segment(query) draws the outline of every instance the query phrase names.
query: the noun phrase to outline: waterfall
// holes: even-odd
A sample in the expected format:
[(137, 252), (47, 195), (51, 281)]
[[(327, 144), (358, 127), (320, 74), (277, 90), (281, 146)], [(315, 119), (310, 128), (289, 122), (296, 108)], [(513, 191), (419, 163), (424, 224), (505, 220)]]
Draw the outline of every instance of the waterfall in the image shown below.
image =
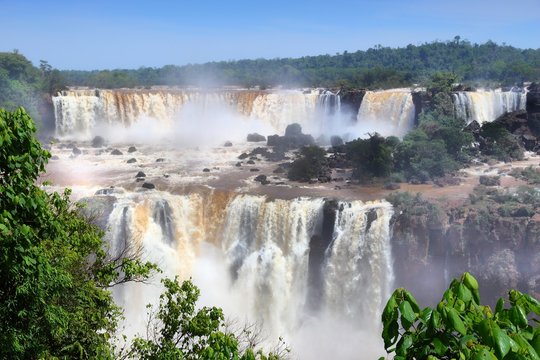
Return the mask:
[(464, 120), (468, 123), (475, 121), (481, 124), (487, 122), (491, 122), (506, 113), (521, 110), (525, 110), (526, 104), (526, 93), (521, 91), (507, 91), (495, 90), (493, 91), (479, 91), (469, 92), (461, 91), (453, 94), (454, 106), (455, 112), (457, 117)]
[[(325, 201), (321, 198), (298, 198), (290, 200), (268, 199), (263, 196), (232, 194), (225, 196), (218, 193), (204, 194), (174, 195), (154, 191), (147, 192), (116, 194), (116, 199), (109, 217), (107, 238), (112, 248), (119, 249), (123, 246), (142, 246), (144, 259), (157, 262), (167, 276), (179, 275), (184, 280), (194, 275), (194, 280), (210, 298), (219, 300), (213, 305), (223, 306), (228, 314), (243, 316), (251, 322), (261, 322), (269, 334), (294, 339), (302, 330), (306, 320), (312, 327), (319, 315), (308, 311), (310, 244), (314, 236), (321, 236)], [(368, 326), (373, 332), (377, 332), (380, 314), (393, 279), (390, 255), (389, 221), (392, 214), (391, 206), (385, 202), (364, 203), (360, 201), (338, 202), (332, 234), (321, 263), (323, 295), (319, 312), (350, 320), (350, 324)], [(125, 309), (127, 320), (143, 323), (146, 303), (155, 302), (161, 289), (155, 285), (127, 284), (115, 290), (115, 296)], [(214, 248), (218, 258), (205, 263), (205, 245)], [(221, 279), (205, 284), (205, 279), (210, 275)], [(202, 277), (194, 273), (195, 267), (206, 274)]]
[(339, 312), (357, 321), (373, 321), (374, 326), (379, 322), (379, 318), (373, 318), (369, 314), (376, 314), (384, 305), (389, 295), (392, 278), (392, 272), (390, 255), (389, 230), (389, 224), (392, 213), (390, 204), (372, 203), (365, 204), (359, 201), (349, 203), (340, 201), (335, 225), (332, 244), (327, 250), (326, 262), (323, 273), (326, 291), (325, 305), (334, 312)]
[(382, 91), (367, 91), (362, 100), (357, 116), (357, 121), (356, 128), (363, 132), (377, 132), (386, 136), (390, 135), (403, 136), (414, 127), (415, 117), (415, 108), (412, 95), (409, 89), (394, 89)]
[[(63, 91), (53, 98), (56, 121), (56, 131), (59, 136), (77, 134), (88, 136), (93, 135), (97, 127), (118, 125), (129, 127), (144, 119), (151, 119), (163, 127), (170, 127), (179, 122), (187, 123), (197, 121), (197, 117), (208, 115), (213, 116), (226, 112), (242, 121), (259, 120), (268, 125), (272, 132), (283, 133), (287, 125), (294, 122), (300, 123), (306, 130), (313, 131), (320, 130), (325, 117), (340, 111), (341, 103), (339, 95), (325, 90), (316, 89), (304, 91), (298, 90), (261, 91), (249, 90), (222, 90), (218, 91), (180, 90), (127, 90), (73, 90)], [(197, 112), (184, 113), (187, 108), (197, 108)]]

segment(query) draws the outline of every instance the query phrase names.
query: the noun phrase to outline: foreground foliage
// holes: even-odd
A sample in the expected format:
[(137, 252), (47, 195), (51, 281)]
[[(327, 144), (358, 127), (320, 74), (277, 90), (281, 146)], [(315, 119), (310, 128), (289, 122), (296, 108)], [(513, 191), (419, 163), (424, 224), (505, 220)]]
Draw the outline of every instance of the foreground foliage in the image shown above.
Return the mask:
[(403, 288), (397, 289), (390, 298), (382, 314), (383, 328), (382, 335), (387, 353), (395, 353), (394, 359), (540, 359), (540, 328), (534, 315), (540, 316), (540, 303), (535, 299), (516, 290), (510, 290), (508, 308), (503, 299), (499, 299), (494, 311), (488, 306), (480, 305), (479, 287), (475, 278), (467, 272), (458, 279), (454, 279), (437, 307), (421, 309), (412, 295)]
[(121, 310), (114, 302), (109, 288), (120, 283), (146, 280), (157, 268), (155, 264), (142, 262), (137, 254), (125, 249), (113, 257), (109, 255), (102, 239), (103, 232), (81, 215), (80, 207), (71, 204), (67, 189), (64, 194), (48, 193), (34, 184), (50, 157), (34, 136), (36, 130), (33, 121), (23, 109), (10, 113), (0, 108), (0, 250), (0, 345), (0, 359), (113, 359), (123, 357), (146, 359), (278, 359), (277, 355), (266, 355), (261, 351), (254, 351), (252, 346), (240, 347), (237, 335), (222, 331), (224, 316), (220, 308), (211, 307), (195, 311), (199, 291), (189, 280), (181, 284), (175, 280), (164, 279), (165, 290), (153, 326), (154, 330), (147, 339), (136, 339), (129, 349), (116, 349), (114, 343)]
[[(166, 290), (160, 297), (160, 304), (155, 314), (151, 313), (153, 317), (149, 322), (147, 339), (139, 338), (135, 339), (131, 348), (125, 357), (149, 360), (156, 359), (201, 359), (276, 360), (281, 358), (276, 354), (265, 355), (262, 350), (255, 351), (252, 347), (242, 348), (239, 343), (238, 335), (225, 331), (224, 315), (221, 309), (216, 307), (203, 307), (197, 311), (196, 304), (201, 291), (190, 281), (178, 282), (178, 280), (164, 279), (163, 283)], [(255, 346), (258, 344), (249, 344)]]

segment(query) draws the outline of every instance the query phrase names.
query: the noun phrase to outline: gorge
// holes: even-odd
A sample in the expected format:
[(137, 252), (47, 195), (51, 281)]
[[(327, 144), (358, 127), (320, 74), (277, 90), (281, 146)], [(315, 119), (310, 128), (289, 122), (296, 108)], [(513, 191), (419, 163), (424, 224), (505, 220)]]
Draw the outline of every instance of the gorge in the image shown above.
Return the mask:
[[(112, 251), (119, 251), (124, 247), (142, 247), (144, 256), (158, 264), (168, 276), (192, 277), (205, 295), (202, 302), (220, 306), (233, 317), (243, 317), (239, 321), (262, 322), (270, 340), (282, 335), (302, 358), (351, 358), (355, 349), (341, 349), (337, 356), (332, 340), (346, 338), (363, 339), (367, 358), (382, 355), (382, 345), (378, 337), (380, 310), (394, 286), (411, 286), (414, 275), (426, 280), (423, 298), (433, 302), (426, 289), (454, 274), (461, 267), (447, 262), (447, 243), (457, 246), (468, 240), (454, 235), (458, 226), (447, 219), (438, 223), (427, 222), (425, 217), (405, 218), (384, 199), (388, 192), (374, 191), (364, 194), (358, 188), (338, 190), (330, 186), (306, 186), (285, 182), (279, 175), (266, 187), (255, 185), (253, 179), (258, 172), (269, 174), (273, 165), (257, 156), (253, 166), (236, 167), (238, 153), (257, 146), (245, 142), (246, 134), (255, 130), (266, 136), (283, 132), (288, 124), (294, 121), (316, 137), (336, 135), (353, 138), (375, 131), (401, 137), (414, 127), (419, 110), (416, 92), (406, 89), (360, 92), (357, 103), (345, 100), (347, 95), (320, 89), (264, 91), (240, 90), (82, 90), (67, 90), (54, 98), (57, 136), (62, 140), (51, 147), (56, 158), (49, 166), (49, 172), (58, 185), (72, 186), (77, 197), (88, 203), (88, 210), (108, 232), (107, 239)], [(473, 93), (457, 92), (454, 96), (456, 114), (466, 121), (491, 122), (500, 115), (525, 108), (524, 92), (479, 92)], [(160, 289), (155, 285), (129, 284), (115, 290), (115, 296), (126, 310), (127, 332), (134, 335), (145, 320), (145, 305), (156, 301)], [(523, 225), (528, 230), (523, 242), (531, 242), (536, 233), (536, 221)], [(94, 148), (89, 140), (96, 135), (106, 135), (109, 144)], [(156, 189), (141, 188), (141, 182), (152, 184)], [(233, 141), (233, 147), (223, 146), (225, 140)], [(475, 261), (465, 255), (465, 264)], [(119, 155), (111, 154), (114, 148), (119, 149)], [(131, 153), (128, 145), (137, 145)], [(134, 175), (144, 170), (145, 176)], [(81, 152), (76, 156), (74, 146)]]

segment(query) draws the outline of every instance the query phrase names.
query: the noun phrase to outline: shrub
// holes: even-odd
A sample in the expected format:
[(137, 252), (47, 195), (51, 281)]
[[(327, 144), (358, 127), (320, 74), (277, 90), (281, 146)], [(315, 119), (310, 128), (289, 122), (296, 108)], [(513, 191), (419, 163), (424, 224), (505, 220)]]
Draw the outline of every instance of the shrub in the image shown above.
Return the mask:
[(509, 307), (505, 308), (505, 301), (500, 298), (494, 311), (488, 306), (480, 305), (479, 287), (475, 278), (470, 273), (465, 273), (458, 279), (454, 279), (435, 309), (428, 307), (421, 309), (415, 299), (407, 290), (400, 288), (394, 291), (382, 313), (383, 330), (382, 335), (387, 353), (396, 353), (393, 359), (538, 359), (540, 351), (540, 329), (533, 321), (539, 321), (532, 317), (540, 315), (540, 303), (535, 299), (516, 290), (509, 290)]

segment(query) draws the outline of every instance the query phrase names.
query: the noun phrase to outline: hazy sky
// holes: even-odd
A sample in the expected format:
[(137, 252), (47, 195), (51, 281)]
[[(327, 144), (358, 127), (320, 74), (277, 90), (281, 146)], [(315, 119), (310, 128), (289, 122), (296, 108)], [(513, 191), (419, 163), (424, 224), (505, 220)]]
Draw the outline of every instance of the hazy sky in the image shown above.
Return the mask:
[(457, 35), (473, 42), (484, 42), (490, 40), (523, 48), (540, 48), (540, 0), (355, 0), (321, 0), (300, 1), (288, 0), (248, 1), (224, 0), (216, 1), (194, 0), (120, 0), (55, 1), (0, 0), (0, 51), (18, 50), (36, 64), (43, 58), (58, 69), (137, 68), (141, 66), (157, 66), (252, 58), (293, 57), (350, 51), (364, 50), (377, 44), (394, 47), (440, 40), (451, 40)]

